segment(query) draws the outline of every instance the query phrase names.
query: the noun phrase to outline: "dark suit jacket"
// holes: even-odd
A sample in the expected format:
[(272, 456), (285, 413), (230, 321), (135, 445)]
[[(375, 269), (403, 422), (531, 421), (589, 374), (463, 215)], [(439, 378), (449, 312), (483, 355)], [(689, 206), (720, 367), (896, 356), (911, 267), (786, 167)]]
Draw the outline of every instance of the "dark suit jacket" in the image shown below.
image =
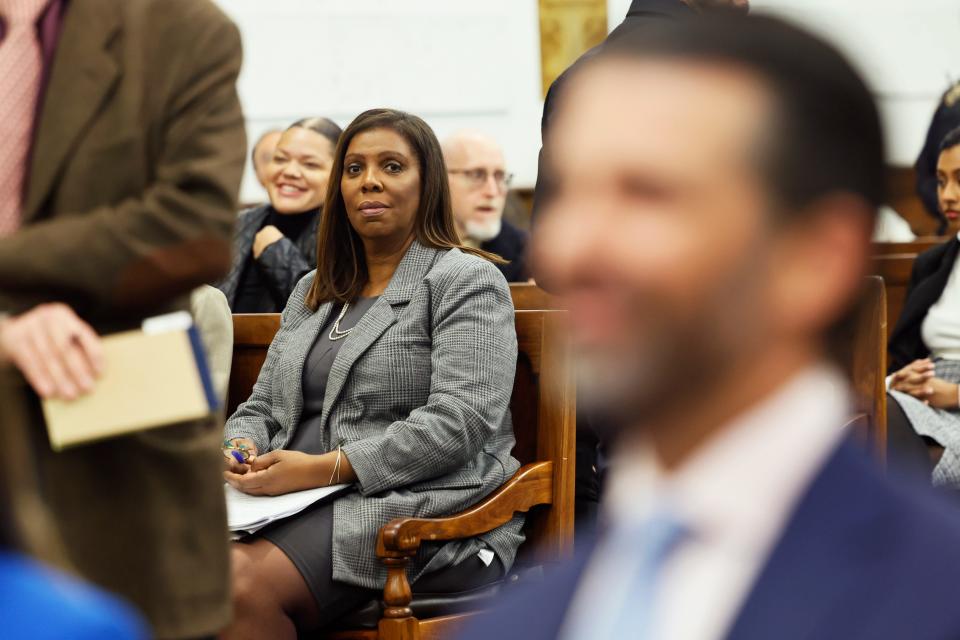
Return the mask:
[(482, 250), (496, 254), (509, 261), (509, 264), (497, 265), (507, 282), (525, 282), (530, 279), (530, 273), (527, 262), (527, 251), (528, 237), (527, 233), (503, 219), (500, 233), (493, 239), (481, 245)]
[[(256, 263), (277, 304), (276, 312), (281, 312), (300, 279), (317, 266), (317, 233), (322, 213), (315, 217), (311, 223), (295, 241), (285, 237), (266, 248)], [(271, 206), (267, 204), (243, 211), (239, 216), (234, 236), (232, 265), (225, 279), (216, 286), (224, 293), (231, 308), (235, 308), (240, 280), (247, 263), (253, 259), (251, 252), (256, 235), (271, 212)]]
[[(622, 38), (643, 38), (644, 32), (664, 20), (677, 19), (690, 14), (693, 10), (681, 0), (633, 0), (624, 21), (608, 35), (606, 42)], [(539, 208), (543, 207), (550, 194), (550, 178), (545, 159), (546, 155), (548, 132), (552, 117), (562, 95), (564, 87), (576, 68), (602, 50), (604, 42), (584, 54), (560, 75), (551, 85), (545, 98), (541, 122), (542, 147), (539, 155), (538, 170), (531, 221), (535, 223)]]
[[(221, 278), (229, 266), (230, 240), (246, 146), (244, 124), (235, 85), (241, 62), (239, 31), (210, 0), (72, 0), (68, 4), (36, 127), (21, 230), (0, 240), (0, 312), (18, 312), (47, 301), (64, 301), (102, 332), (137, 325), (145, 315), (188, 307), (189, 293), (195, 286)], [(0, 394), (6, 457), (14, 459), (2, 471), (14, 475), (16, 517), (24, 539), (45, 559), (64, 560), (88, 579), (127, 598), (145, 612), (161, 638), (211, 635), (229, 619), (228, 563), (219, 443), (223, 433), (213, 419), (146, 432), (54, 454), (50, 449), (37, 399), (16, 371), (0, 365)], [(43, 531), (59, 533), (61, 545), (38, 543)]]
[(889, 359), (889, 373), (895, 372), (915, 360), (927, 357), (930, 351), (923, 342), (921, 334), (922, 324), (930, 307), (938, 301), (944, 290), (960, 251), (960, 241), (956, 238), (952, 238), (943, 244), (928, 250), (918, 256), (914, 263), (903, 309), (892, 334), (888, 345)]
[[(932, 494), (931, 490), (899, 484), (881, 474), (872, 461), (850, 443), (844, 443), (829, 459), (798, 505), (727, 635), (728, 640), (855, 640), (943, 640), (960, 637), (960, 607), (956, 606), (955, 582), (960, 569), (960, 517), (956, 505)], [(555, 576), (521, 593), (516, 593), (462, 636), (462, 640), (510, 639), (545, 640), (557, 637), (589, 552)], [(697, 602), (690, 602), (690, 615), (697, 615)]]

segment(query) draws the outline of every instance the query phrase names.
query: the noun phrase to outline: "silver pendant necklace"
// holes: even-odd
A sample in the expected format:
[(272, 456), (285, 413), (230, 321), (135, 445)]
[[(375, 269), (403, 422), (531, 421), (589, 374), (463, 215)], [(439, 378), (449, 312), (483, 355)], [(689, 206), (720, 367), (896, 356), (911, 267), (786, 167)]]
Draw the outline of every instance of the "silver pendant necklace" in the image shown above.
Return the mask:
[(345, 316), (349, 307), (349, 303), (345, 303), (339, 315), (335, 321), (328, 335), (329, 340), (334, 341), (340, 340), (348, 336), (352, 330), (352, 327), (342, 332), (339, 327), (341, 322)]

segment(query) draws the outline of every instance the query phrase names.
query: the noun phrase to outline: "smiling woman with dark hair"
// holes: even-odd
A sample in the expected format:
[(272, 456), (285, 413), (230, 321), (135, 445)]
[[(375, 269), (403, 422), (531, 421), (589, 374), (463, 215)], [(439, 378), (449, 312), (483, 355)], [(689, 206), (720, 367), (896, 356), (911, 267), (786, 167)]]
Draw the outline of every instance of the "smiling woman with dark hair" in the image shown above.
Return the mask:
[[(228, 458), (225, 479), (236, 489), (254, 495), (274, 495), (337, 483), (353, 484), (353, 491), (241, 540), (233, 549), (235, 619), (225, 637), (296, 637), (297, 630), (322, 628), (379, 595), (387, 575), (374, 554), (378, 529), (395, 517), (444, 517), (468, 507), (501, 485), (520, 465), (510, 454), (514, 441), (509, 405), (517, 354), (513, 307), (508, 285), (487, 254), (460, 245), (453, 223), (446, 171), (436, 136), (420, 118), (394, 110), (365, 111), (345, 130), (336, 149), (318, 239), (318, 268), (298, 284), (284, 310), (281, 323), (251, 396), (226, 423), (226, 439), (253, 454), (245, 465)], [(431, 545), (417, 559), (411, 571), (415, 589), (429, 583), (430, 591), (458, 591), (495, 581), (509, 569), (522, 538), (520, 516), (486, 535), (470, 540)]]
[(341, 132), (341, 128), (328, 118), (312, 117), (298, 120), (281, 134), (268, 164), (257, 168), (264, 174), (270, 203), (241, 212), (236, 226), (231, 270), (218, 287), (225, 295), (233, 313), (268, 313), (281, 311), (295, 284), (316, 265), (316, 236), (334, 152)]

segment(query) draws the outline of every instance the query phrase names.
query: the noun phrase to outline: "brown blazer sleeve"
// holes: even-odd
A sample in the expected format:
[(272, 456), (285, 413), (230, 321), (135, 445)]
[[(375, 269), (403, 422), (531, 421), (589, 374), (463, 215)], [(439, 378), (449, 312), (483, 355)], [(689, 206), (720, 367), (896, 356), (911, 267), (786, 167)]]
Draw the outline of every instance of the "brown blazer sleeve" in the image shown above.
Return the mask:
[[(19, 311), (42, 299), (66, 301), (81, 310), (107, 311), (149, 309), (224, 275), (229, 265), (230, 239), (246, 148), (243, 117), (235, 85), (241, 66), (241, 46), (238, 28), (218, 11), (186, 12), (157, 39), (145, 45), (144, 83), (155, 82), (150, 97), (162, 104), (146, 106), (158, 115), (137, 134), (159, 140), (155, 159), (144, 177), (114, 161), (101, 169), (146, 185), (139, 196), (79, 212), (59, 211), (40, 219), (0, 242), (0, 309)], [(71, 158), (69, 162), (97, 162), (95, 158)], [(69, 96), (47, 95), (47, 100), (69, 100)]]

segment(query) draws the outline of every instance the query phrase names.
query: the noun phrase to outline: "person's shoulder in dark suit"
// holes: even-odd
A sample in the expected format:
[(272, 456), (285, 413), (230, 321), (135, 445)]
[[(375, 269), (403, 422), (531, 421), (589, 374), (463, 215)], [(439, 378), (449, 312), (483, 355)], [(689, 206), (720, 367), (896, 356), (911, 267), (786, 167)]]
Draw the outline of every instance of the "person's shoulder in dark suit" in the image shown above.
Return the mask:
[[(665, 20), (681, 18), (686, 15), (691, 15), (694, 11), (682, 0), (633, 0), (622, 23), (615, 28), (603, 42), (584, 53), (552, 82), (545, 96), (541, 122), (541, 132), (542, 144), (545, 144), (552, 116), (562, 96), (563, 88), (576, 69), (601, 52), (606, 43), (620, 39), (641, 38), (646, 30)], [(544, 161), (544, 149), (542, 145), (538, 161), (538, 171), (531, 220), (535, 221), (538, 211), (550, 191), (549, 177)]]
[(793, 510), (758, 579), (743, 604), (727, 637), (733, 640), (763, 640), (772, 628), (782, 629), (778, 640), (867, 638), (879, 640), (960, 638), (960, 613), (952, 587), (960, 573), (960, 504), (956, 497), (942, 494), (930, 487), (928, 477), (908, 476), (882, 469), (871, 453), (848, 440), (827, 460)]
[(542, 134), (545, 134), (549, 124), (549, 119), (554, 109), (557, 97), (561, 95), (563, 87), (575, 69), (599, 53), (607, 42), (625, 38), (641, 37), (644, 28), (663, 20), (676, 18), (693, 13), (691, 9), (683, 0), (633, 0), (623, 21), (607, 37), (604, 42), (586, 51), (552, 82), (545, 97), (543, 113), (541, 123)]
[(507, 264), (497, 265), (508, 282), (525, 282), (530, 279), (527, 257), (528, 234), (507, 221), (503, 219), (500, 232), (495, 238), (481, 245), (481, 248), (485, 251), (496, 254), (509, 261)]
[[(726, 638), (730, 640), (766, 640), (775, 628), (777, 640), (869, 638), (873, 640), (933, 640), (960, 637), (960, 607), (956, 607), (953, 587), (960, 572), (960, 500), (940, 495), (910, 479), (886, 476), (867, 455), (846, 442), (821, 469), (793, 511), (754, 586), (741, 604)], [(543, 581), (508, 591), (498, 605), (465, 629), (459, 640), (545, 640), (558, 638), (591, 551), (591, 543), (584, 543), (574, 560), (550, 573)], [(802, 624), (790, 624), (797, 616), (804, 618)]]

